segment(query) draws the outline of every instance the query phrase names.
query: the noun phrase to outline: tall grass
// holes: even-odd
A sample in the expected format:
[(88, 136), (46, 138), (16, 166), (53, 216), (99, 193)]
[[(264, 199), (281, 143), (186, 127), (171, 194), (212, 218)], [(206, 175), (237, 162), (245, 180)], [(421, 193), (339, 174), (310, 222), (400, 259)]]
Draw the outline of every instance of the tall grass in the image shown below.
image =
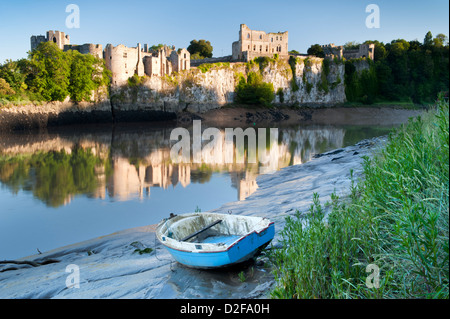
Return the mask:
[[(271, 293), (273, 298), (449, 298), (449, 109), (448, 102), (440, 100), (434, 109), (423, 116), (410, 121), (389, 136), (389, 140), (384, 150), (371, 159), (365, 157), (364, 168), (364, 179), (356, 183), (352, 181), (351, 194), (344, 200), (332, 195), (331, 212), (327, 215), (316, 194), (309, 212), (288, 218), (281, 234), (282, 249), (275, 250), (271, 255), (277, 286)], [(369, 264), (379, 268), (379, 277), (375, 274)]]

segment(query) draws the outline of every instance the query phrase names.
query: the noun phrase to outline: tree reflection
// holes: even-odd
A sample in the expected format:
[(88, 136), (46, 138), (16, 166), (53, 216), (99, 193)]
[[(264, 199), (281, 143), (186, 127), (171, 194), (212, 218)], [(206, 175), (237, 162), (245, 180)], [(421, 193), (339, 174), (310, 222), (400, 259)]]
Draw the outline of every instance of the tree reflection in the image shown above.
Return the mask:
[(20, 190), (31, 191), (35, 197), (41, 200), (50, 207), (57, 207), (63, 205), (69, 201), (74, 196), (81, 194), (89, 194), (94, 192), (98, 186), (98, 166), (109, 166), (106, 161), (93, 154), (90, 149), (84, 149), (76, 145), (69, 154), (64, 149), (60, 151), (40, 152), (27, 156), (0, 156), (0, 181), (5, 185), (10, 188), (13, 193), (17, 194)]

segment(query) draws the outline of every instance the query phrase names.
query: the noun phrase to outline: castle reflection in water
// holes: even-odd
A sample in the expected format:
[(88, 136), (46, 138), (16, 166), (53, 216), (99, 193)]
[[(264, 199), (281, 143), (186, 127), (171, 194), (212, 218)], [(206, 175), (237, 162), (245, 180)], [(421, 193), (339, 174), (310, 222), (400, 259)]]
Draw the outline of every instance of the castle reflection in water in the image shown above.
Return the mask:
[[(175, 142), (170, 140), (170, 128), (154, 130), (144, 129), (127, 129), (102, 132), (80, 133), (63, 132), (28, 135), (21, 134), (7, 135), (0, 140), (0, 182), (15, 191), (21, 187), (26, 190), (32, 190), (35, 196), (44, 196), (42, 191), (37, 191), (35, 184), (43, 183), (39, 179), (40, 174), (35, 172), (43, 167), (31, 160), (25, 165), (14, 161), (15, 158), (22, 159), (39, 154), (44, 154), (64, 151), (65, 155), (70, 157), (74, 149), (89, 150), (89, 155), (95, 158), (95, 166), (82, 167), (84, 161), (68, 159), (69, 163), (76, 162), (80, 167), (69, 169), (75, 180), (74, 187), (54, 206), (69, 204), (74, 195), (83, 194), (90, 197), (102, 199), (111, 198), (116, 201), (125, 201), (138, 198), (142, 199), (152, 196), (152, 188), (187, 187), (193, 183), (207, 183), (216, 172), (229, 175), (233, 187), (237, 189), (237, 199), (244, 200), (258, 189), (256, 179), (258, 175), (272, 172), (291, 165), (301, 164), (308, 161), (316, 154), (344, 146), (345, 128), (314, 126), (311, 127), (279, 128), (278, 159), (267, 166), (260, 163), (227, 164), (191, 163), (174, 164), (170, 157), (170, 149)], [(87, 187), (82, 183), (76, 181), (80, 170), (84, 174), (82, 179), (91, 181), (92, 187)], [(14, 180), (18, 174), (18, 169), (23, 171), (19, 182)], [(56, 183), (47, 187), (54, 187), (62, 188)], [(224, 130), (221, 137), (225, 138)], [(29, 169), (23, 170), (24, 165)], [(92, 172), (92, 179), (88, 176)], [(54, 170), (61, 171), (60, 167)], [(235, 153), (236, 149), (230, 150)]]

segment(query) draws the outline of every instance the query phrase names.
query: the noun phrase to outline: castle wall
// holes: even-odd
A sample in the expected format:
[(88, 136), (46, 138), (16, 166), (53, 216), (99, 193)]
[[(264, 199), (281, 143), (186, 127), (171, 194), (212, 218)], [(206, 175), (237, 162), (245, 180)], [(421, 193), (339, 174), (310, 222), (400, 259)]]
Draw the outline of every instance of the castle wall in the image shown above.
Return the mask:
[(65, 33), (60, 31), (54, 31), (50, 30), (52, 31), (47, 31), (47, 41), (56, 43), (61, 50), (65, 49), (64, 48), (64, 45), (70, 44), (70, 39), (69, 35), (65, 35)]
[(174, 72), (179, 72), (185, 70), (189, 70), (191, 65), (190, 54), (186, 49), (181, 49), (177, 51), (172, 51), (169, 58), (172, 65), (172, 68)]
[(252, 30), (244, 24), (240, 24), (239, 41), (232, 44), (233, 59), (238, 60), (243, 60), (245, 57), (244, 52), (248, 52), (246, 56), (247, 57), (247, 61), (253, 59), (254, 57), (265, 56), (273, 57), (274, 54), (278, 54), (280, 57), (283, 56), (288, 57), (288, 32), (278, 33), (267, 33), (263, 31)]
[(98, 44), (93, 44), (73, 45), (69, 45), (65, 44), (63, 50), (66, 51), (71, 50), (75, 50), (83, 54), (90, 54), (98, 58), (102, 59), (103, 57), (103, 49), (102, 45)]

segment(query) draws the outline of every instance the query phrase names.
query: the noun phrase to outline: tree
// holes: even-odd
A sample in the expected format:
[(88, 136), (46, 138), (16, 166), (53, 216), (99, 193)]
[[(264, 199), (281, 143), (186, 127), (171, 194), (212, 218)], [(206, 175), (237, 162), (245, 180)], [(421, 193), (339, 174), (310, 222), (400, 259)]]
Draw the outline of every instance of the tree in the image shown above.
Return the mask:
[(322, 47), (318, 44), (313, 44), (307, 51), (308, 55), (313, 55), (320, 58), (325, 58), (325, 54)]
[(11, 95), (15, 94), (15, 92), (10, 86), (8, 82), (2, 78), (0, 78), (0, 97), (4, 96)]
[(431, 32), (429, 30), (425, 36), (424, 41), (424, 46), (431, 46), (433, 43), (433, 37)]
[(32, 86), (46, 101), (63, 101), (69, 94), (69, 78), (71, 62), (69, 56), (64, 53), (54, 42), (42, 42), (31, 54), (31, 59), (33, 74)]
[(441, 33), (440, 32), (433, 40), (433, 45), (437, 47), (448, 46), (448, 37), (445, 35)]
[(198, 57), (202, 59), (207, 58), (211, 58), (213, 55), (213, 48), (210, 42), (202, 39), (198, 41), (194, 39), (190, 43), (190, 44), (187, 49), (190, 53), (191, 55), (191, 59)]

